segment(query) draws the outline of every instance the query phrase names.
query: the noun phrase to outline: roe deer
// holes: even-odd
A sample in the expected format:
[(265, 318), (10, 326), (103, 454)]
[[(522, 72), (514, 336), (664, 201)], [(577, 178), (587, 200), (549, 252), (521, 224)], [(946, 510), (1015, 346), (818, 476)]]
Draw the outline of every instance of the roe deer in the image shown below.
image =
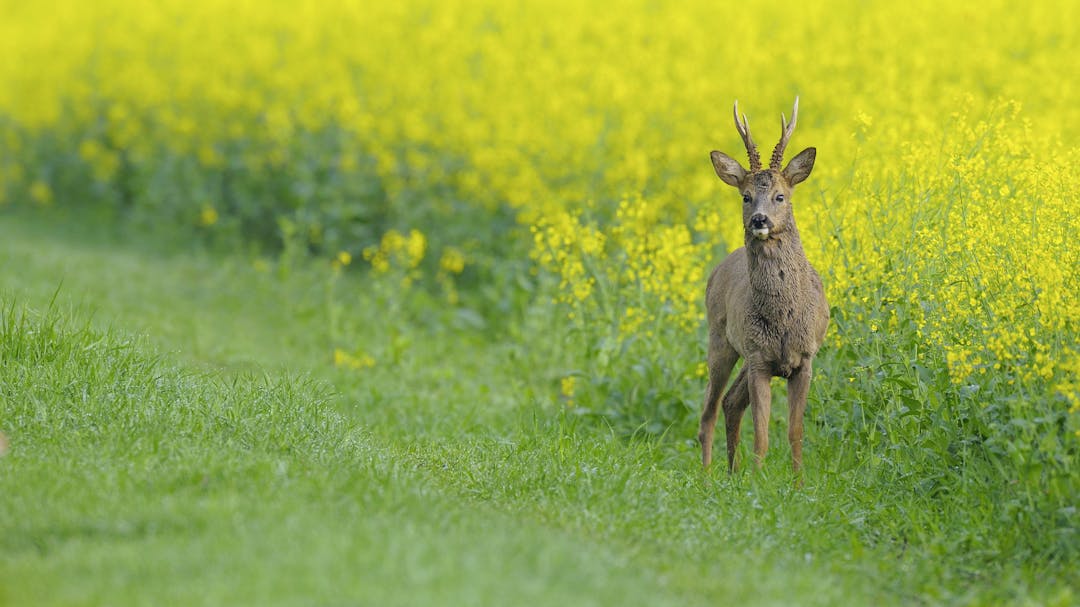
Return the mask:
[(740, 424), (745, 408), (750, 405), (754, 427), (754, 452), (757, 465), (761, 468), (768, 446), (768, 427), (771, 405), (771, 378), (778, 375), (788, 380), (789, 418), (789, 437), (794, 471), (799, 473), (802, 457), (803, 416), (812, 373), (812, 361), (823, 341), (829, 321), (829, 310), (820, 278), (806, 258), (792, 212), (792, 189), (811, 174), (817, 151), (812, 146), (799, 153), (781, 170), (784, 151), (797, 122), (798, 101), (796, 97), (790, 124), (781, 116), (782, 136), (774, 149), (768, 169), (763, 169), (744, 114), (740, 123), (737, 101), (734, 110), (736, 127), (742, 138), (749, 157), (749, 170), (744, 169), (739, 162), (718, 151), (711, 152), (711, 161), (720, 180), (740, 190), (743, 202), (744, 246), (733, 252), (714, 269), (707, 283), (706, 302), (709, 332), (708, 363), (709, 377), (698, 439), (702, 447), (703, 466), (710, 466), (719, 398), (738, 359), (744, 358), (744, 365), (722, 400), (725, 423), (729, 472), (734, 471)]

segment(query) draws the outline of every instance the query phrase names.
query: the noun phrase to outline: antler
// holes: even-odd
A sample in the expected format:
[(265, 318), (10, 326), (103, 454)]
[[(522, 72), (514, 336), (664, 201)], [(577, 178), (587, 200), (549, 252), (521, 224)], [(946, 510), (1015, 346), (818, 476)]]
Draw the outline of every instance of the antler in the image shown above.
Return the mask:
[(745, 145), (748, 154), (750, 166), (750, 172), (754, 172), (761, 169), (760, 156), (751, 136), (746, 116), (743, 113), (741, 123), (738, 108), (737, 99), (734, 104), (734, 113), (735, 125)]
[(798, 95), (796, 96), (792, 113), (792, 118), (790, 123), (787, 122), (783, 112), (781, 116), (782, 135), (772, 154), (770, 164), (770, 169), (780, 170), (785, 150), (789, 140), (794, 130), (796, 125), (799, 101)]

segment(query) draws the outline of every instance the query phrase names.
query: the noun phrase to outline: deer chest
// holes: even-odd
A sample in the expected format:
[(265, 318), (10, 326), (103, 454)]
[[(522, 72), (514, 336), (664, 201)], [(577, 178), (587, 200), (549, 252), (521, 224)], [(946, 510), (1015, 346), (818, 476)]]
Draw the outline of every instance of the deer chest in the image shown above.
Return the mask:
[(747, 326), (748, 340), (752, 345), (744, 354), (750, 362), (776, 376), (788, 378), (808, 360), (812, 359), (817, 349), (817, 343), (811, 334), (810, 327), (797, 322), (792, 322), (793, 318), (776, 318), (761, 314), (751, 314)]

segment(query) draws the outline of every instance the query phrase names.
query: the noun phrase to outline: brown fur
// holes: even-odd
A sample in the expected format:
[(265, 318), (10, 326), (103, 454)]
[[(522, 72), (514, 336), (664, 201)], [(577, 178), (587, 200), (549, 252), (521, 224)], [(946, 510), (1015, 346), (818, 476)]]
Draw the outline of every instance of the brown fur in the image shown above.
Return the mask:
[[(778, 376), (788, 380), (789, 432), (794, 471), (800, 471), (803, 418), (812, 371), (812, 361), (824, 339), (830, 316), (820, 277), (806, 258), (792, 211), (791, 196), (794, 186), (809, 177), (817, 152), (810, 147), (794, 157), (782, 172), (775, 167), (750, 172), (722, 152), (711, 153), (717, 175), (744, 195), (743, 216), (745, 246), (733, 252), (713, 270), (708, 282), (706, 297), (709, 338), (708, 359), (709, 379), (698, 438), (702, 446), (703, 465), (709, 467), (720, 395), (738, 359), (744, 359), (743, 367), (723, 399), (729, 471), (734, 471), (740, 423), (747, 405), (751, 409), (754, 425), (754, 451), (758, 467), (762, 465), (768, 445), (768, 424), (771, 408), (771, 377)], [(754, 230), (768, 225), (767, 237), (756, 236)], [(781, 144), (785, 145), (791, 129), (786, 123)], [(790, 127), (794, 126), (797, 104)]]

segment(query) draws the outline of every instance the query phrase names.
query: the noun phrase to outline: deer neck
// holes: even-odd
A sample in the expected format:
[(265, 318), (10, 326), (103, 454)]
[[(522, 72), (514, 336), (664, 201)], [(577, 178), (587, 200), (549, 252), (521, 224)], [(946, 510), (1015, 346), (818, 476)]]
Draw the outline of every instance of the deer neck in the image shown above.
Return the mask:
[(792, 222), (786, 230), (763, 241), (747, 234), (746, 245), (751, 295), (758, 309), (767, 313), (774, 310), (778, 313), (791, 307), (804, 287), (809, 263), (806, 258), (802, 243), (797, 229)]

